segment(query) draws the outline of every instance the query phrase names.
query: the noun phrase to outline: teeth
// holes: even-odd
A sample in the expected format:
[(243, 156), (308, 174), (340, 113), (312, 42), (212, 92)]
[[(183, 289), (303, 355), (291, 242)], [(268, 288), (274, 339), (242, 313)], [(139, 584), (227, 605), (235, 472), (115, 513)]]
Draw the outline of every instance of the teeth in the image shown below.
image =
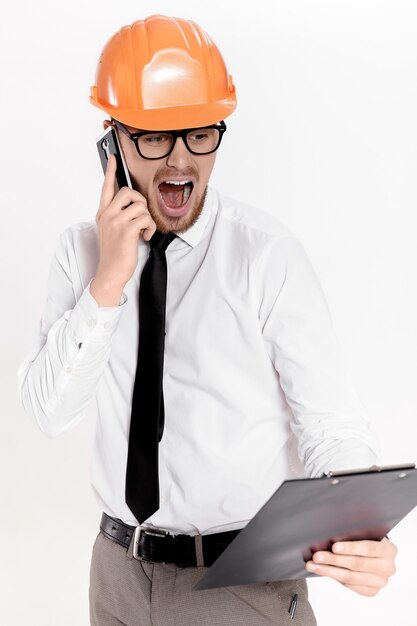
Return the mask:
[(191, 192), (191, 186), (189, 185), (187, 185), (184, 190), (183, 195), (183, 203), (185, 204), (188, 200), (190, 196)]
[(191, 181), (164, 181), (168, 184), (179, 185), (183, 185), (191, 183)]

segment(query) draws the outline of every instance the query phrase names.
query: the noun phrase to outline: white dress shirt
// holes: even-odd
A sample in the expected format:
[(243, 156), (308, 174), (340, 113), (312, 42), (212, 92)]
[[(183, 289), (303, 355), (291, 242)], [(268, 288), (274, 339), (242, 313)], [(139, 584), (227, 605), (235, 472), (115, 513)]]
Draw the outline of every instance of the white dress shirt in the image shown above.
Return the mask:
[[(205, 207), (196, 223), (173, 241), (166, 252), (168, 271), (164, 373), (165, 429), (159, 448), (160, 508), (143, 525), (185, 534), (208, 534), (244, 527), (284, 480), (297, 475), (296, 447), (307, 476), (317, 476), (327, 470), (369, 466), (375, 463), (377, 449), (367, 418), (347, 372), (322, 288), (301, 243), (280, 221), (267, 213), (223, 196), (209, 186)], [(89, 290), (99, 262), (99, 245), (96, 221), (76, 223), (61, 233), (50, 269), (47, 300), (31, 351), (18, 369), (18, 387), (23, 408), (36, 419), (42, 431), (52, 438), (75, 426), (82, 419), (90, 402), (97, 402), (97, 426), (91, 466), (91, 484), (104, 512), (129, 524), (138, 524), (125, 502), (125, 480), (131, 405), (138, 350), (138, 293), (140, 276), (149, 252), (149, 243), (138, 240), (138, 265), (117, 307), (99, 307)]]

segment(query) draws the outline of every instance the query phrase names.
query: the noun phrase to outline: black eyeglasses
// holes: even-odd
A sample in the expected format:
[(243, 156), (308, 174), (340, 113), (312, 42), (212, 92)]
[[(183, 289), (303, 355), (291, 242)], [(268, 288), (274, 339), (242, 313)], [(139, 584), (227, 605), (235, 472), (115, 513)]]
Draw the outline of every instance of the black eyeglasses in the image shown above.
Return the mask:
[(121, 123), (113, 118), (111, 118), (114, 125), (129, 137), (133, 141), (140, 156), (143, 158), (152, 160), (164, 158), (170, 154), (174, 148), (178, 136), (182, 138), (187, 148), (192, 154), (201, 155), (205, 155), (215, 152), (219, 146), (226, 128), (224, 121), (219, 123), (199, 128), (191, 128), (179, 130), (165, 131), (142, 131), (135, 133), (130, 133), (126, 127)]

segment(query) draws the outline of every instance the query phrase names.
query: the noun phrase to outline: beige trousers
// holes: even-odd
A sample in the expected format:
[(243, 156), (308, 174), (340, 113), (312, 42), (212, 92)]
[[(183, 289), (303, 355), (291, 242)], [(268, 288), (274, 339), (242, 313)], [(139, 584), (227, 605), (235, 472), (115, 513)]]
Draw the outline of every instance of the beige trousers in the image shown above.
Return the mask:
[[(91, 560), (89, 593), (91, 626), (262, 626), (271, 625), (316, 626), (316, 621), (307, 596), (307, 586), (305, 580), (254, 584), (193, 591), (193, 586), (202, 578), (208, 567), (180, 567), (175, 565), (140, 561), (132, 557), (132, 543), (128, 550), (109, 539), (100, 531), (94, 543)], [(291, 619), (288, 611), (295, 592), (299, 595), (295, 617)]]

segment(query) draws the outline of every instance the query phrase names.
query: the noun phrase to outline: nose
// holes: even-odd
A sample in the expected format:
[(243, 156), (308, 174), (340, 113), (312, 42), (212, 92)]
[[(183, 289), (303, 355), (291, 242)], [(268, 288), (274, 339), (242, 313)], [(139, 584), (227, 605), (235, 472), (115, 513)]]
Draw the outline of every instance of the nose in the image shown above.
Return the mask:
[(177, 137), (172, 151), (167, 158), (167, 165), (168, 165), (180, 170), (189, 165), (192, 159), (191, 158), (192, 156), (181, 137)]

